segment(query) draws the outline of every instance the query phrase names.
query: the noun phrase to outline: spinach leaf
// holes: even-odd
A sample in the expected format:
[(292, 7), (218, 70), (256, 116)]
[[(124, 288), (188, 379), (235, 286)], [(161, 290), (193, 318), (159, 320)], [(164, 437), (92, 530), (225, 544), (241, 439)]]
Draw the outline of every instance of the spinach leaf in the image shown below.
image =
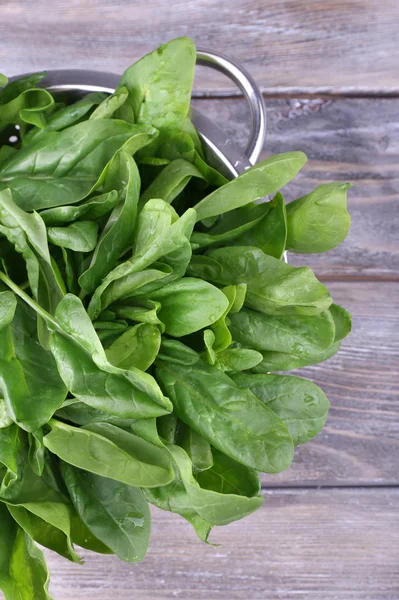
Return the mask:
[(157, 377), (173, 402), (175, 412), (179, 418), (221, 451), (243, 464), (264, 472), (275, 473), (289, 467), (293, 457), (293, 443), (287, 428), (281, 420), (270, 408), (263, 404), (248, 390), (240, 389), (227, 375), (216, 368), (201, 361), (189, 366), (165, 363), (161, 361), (157, 369)]
[(193, 470), (196, 472), (200, 472), (211, 468), (213, 464), (212, 448), (209, 442), (195, 431), (184, 423), (180, 422), (178, 424), (177, 444), (184, 449), (192, 462)]
[(103, 411), (91, 407), (75, 399), (71, 400), (65, 402), (55, 414), (55, 418), (77, 425), (87, 425), (91, 423), (101, 422), (109, 423), (128, 430), (137, 419), (133, 418), (124, 418), (116, 417)]
[(303, 444), (316, 436), (325, 424), (330, 404), (324, 393), (316, 384), (301, 378), (293, 376), (269, 375), (256, 374), (252, 375), (241, 373), (233, 375), (233, 380), (242, 388), (249, 388), (259, 399), (270, 407), (286, 424), (295, 445)]
[(222, 214), (254, 201), (261, 199), (268, 195), (276, 192), (296, 175), (306, 162), (306, 156), (301, 152), (292, 152), (274, 156), (252, 167), (235, 179), (213, 192), (194, 206), (197, 213), (197, 221)]
[[(89, 305), (89, 310), (89, 314), (96, 315), (100, 310), (101, 312), (115, 302), (119, 300), (124, 303), (139, 295), (140, 291), (149, 284), (159, 281), (166, 283), (167, 278), (173, 273), (172, 267), (159, 262), (154, 262), (151, 268), (144, 269), (140, 271), (134, 271), (118, 278), (113, 281), (108, 285), (100, 286), (99, 291)], [(95, 313), (90, 310), (94, 305), (96, 308)]]
[(94, 197), (78, 205), (64, 206), (60, 206), (41, 211), (40, 214), (46, 225), (56, 225), (75, 221), (85, 219), (93, 220), (98, 219), (111, 212), (119, 201), (119, 197), (116, 189), (111, 191)]
[(18, 524), (34, 541), (43, 546), (56, 552), (61, 556), (71, 561), (77, 563), (82, 562), (80, 558), (76, 553), (73, 548), (70, 537), (70, 523), (68, 523), (68, 531), (67, 535), (62, 529), (62, 524), (57, 523), (56, 526), (37, 516), (22, 506), (16, 506), (8, 505), (9, 512)]
[(334, 321), (335, 331), (334, 342), (338, 342), (348, 336), (351, 330), (351, 315), (347, 310), (340, 306), (336, 304), (332, 304), (329, 309), (329, 311)]
[(192, 521), (195, 515), (202, 520), (202, 528), (204, 525), (203, 521), (208, 524), (209, 528), (206, 534), (206, 539), (211, 526), (227, 524), (253, 512), (262, 504), (263, 498), (257, 494), (248, 496), (234, 493), (223, 493), (210, 489), (202, 488), (192, 474), (192, 465), (188, 456), (181, 447), (172, 444), (166, 444), (168, 449), (174, 461), (176, 473), (174, 482), (165, 487), (145, 490), (145, 495), (149, 501), (164, 510), (175, 512)]
[(31, 124), (41, 128), (46, 127), (46, 116), (50, 114), (54, 108), (54, 98), (47, 90), (35, 87), (38, 82), (47, 74), (43, 73), (37, 73), (17, 80), (7, 85), (4, 89), (0, 91), (0, 130), (8, 124), (17, 125)]
[(79, 123), (59, 132), (48, 132), (36, 141), (21, 149), (0, 165), (0, 189), (9, 188), (13, 191), (14, 201), (23, 209), (28, 211), (49, 208), (56, 206), (73, 204), (85, 198), (96, 185), (97, 181), (108, 162), (123, 145), (129, 153), (148, 143), (156, 136), (156, 130), (142, 125), (132, 125), (121, 120), (105, 119)]
[(44, 134), (51, 131), (60, 131), (78, 122), (87, 115), (92, 108), (102, 102), (107, 96), (103, 93), (98, 92), (91, 93), (74, 103), (54, 110), (48, 117), (46, 114), (46, 122), (44, 128), (33, 127), (24, 135), (23, 144), (26, 145), (31, 142), (36, 141)]
[(65, 462), (61, 462), (61, 470), (76, 510), (82, 520), (92, 533), (122, 560), (129, 562), (138, 562), (144, 559), (148, 547), (151, 525), (151, 516), (148, 505), (142, 492), (139, 488), (93, 474), (73, 467)]
[(312, 271), (306, 267), (295, 268), (273, 257), (267, 255), (259, 249), (254, 247), (240, 247), (226, 247), (208, 251), (206, 256), (193, 256), (188, 269), (187, 274), (223, 285), (243, 283), (247, 284), (247, 290), (245, 304), (249, 307), (267, 314), (291, 314), (314, 315), (328, 309), (332, 301), (326, 287), (318, 281)]
[(196, 57), (196, 51), (193, 42), (188, 38), (178, 38), (162, 46), (144, 57), (126, 70), (119, 82), (129, 90), (128, 102), (133, 110), (134, 122), (154, 126), (164, 135), (181, 127), (189, 110)]
[(196, 474), (196, 479), (202, 488), (215, 491), (221, 494), (234, 494), (240, 496), (255, 497), (260, 494), (260, 484), (258, 472), (239, 463), (214, 448), (212, 450), (212, 463), (209, 468)]
[(263, 360), (262, 354), (253, 349), (236, 347), (232, 347), (222, 351), (216, 355), (216, 361), (215, 363), (218, 369), (224, 372), (233, 372), (251, 369), (255, 367)]
[(343, 242), (349, 232), (350, 224), (350, 217), (346, 207), (346, 191), (352, 186), (347, 183), (333, 183), (319, 185), (313, 192), (288, 204), (287, 209), (287, 224), (288, 228), (287, 247), (290, 251), (301, 253), (316, 253), (325, 252), (333, 249)]
[(127, 100), (129, 93), (127, 89), (123, 86), (118, 86), (114, 93), (106, 97), (93, 112), (90, 117), (90, 120), (110, 118), (125, 102)]
[(235, 341), (245, 346), (250, 347), (261, 352), (267, 351), (280, 352), (300, 357), (310, 356), (323, 351), (330, 347), (335, 338), (335, 328), (334, 321), (329, 311), (324, 311), (317, 315), (310, 316), (302, 315), (267, 315), (244, 307), (240, 312), (229, 314), (229, 327)]
[(287, 231), (287, 217), (285, 204), (283, 196), (278, 192), (275, 197), (269, 202), (269, 208), (265, 216), (258, 221), (253, 228), (243, 233), (234, 240), (234, 244), (240, 246), (250, 245), (251, 246), (256, 246), (262, 250), (265, 254), (272, 256), (278, 259), (282, 257), (286, 247)]
[(82, 428), (77, 428), (53, 419), (48, 423), (52, 430), (43, 438), (46, 447), (64, 461), (74, 466), (98, 475), (124, 483), (131, 486), (144, 487), (153, 487), (170, 483), (175, 478), (169, 457), (165, 451), (149, 443), (135, 435), (108, 423), (92, 423)]
[(67, 391), (58, 373), (54, 359), (51, 353), (43, 348), (38, 341), (36, 330), (36, 317), (33, 311), (23, 302), (16, 302), (15, 296), (10, 292), (0, 292), (0, 387), (4, 400), (7, 415), (27, 431), (34, 431), (47, 422), (66, 397)]
[[(0, 231), (23, 257), (25, 259), (30, 287), (35, 298), (42, 306), (52, 314), (65, 292), (65, 287), (58, 269), (57, 265), (50, 255), (47, 240), (46, 228), (40, 216), (36, 213), (30, 214), (26, 213), (15, 204), (9, 190), (4, 190), (0, 195)], [(48, 332), (45, 324), (39, 317), (38, 322), (38, 331), (40, 340), (43, 346), (48, 349)]]
[(169, 339), (164, 337), (161, 341), (161, 347), (157, 359), (161, 359), (173, 363), (187, 365), (195, 364), (200, 358), (199, 354), (191, 348), (178, 340)]
[(193, 177), (203, 179), (202, 173), (191, 163), (182, 159), (176, 159), (164, 168), (161, 172), (147, 188), (140, 198), (140, 202), (143, 206), (147, 201), (155, 198), (159, 198), (170, 204), (186, 186)]
[(217, 223), (206, 232), (200, 232), (194, 231), (191, 237), (191, 244), (194, 251), (208, 247), (224, 245), (225, 242), (229, 242), (240, 238), (245, 233), (253, 229), (259, 223), (263, 220), (270, 211), (270, 202), (264, 202), (259, 204), (251, 203), (223, 214), (217, 219)]
[(51, 336), (51, 347), (61, 377), (68, 388), (75, 397), (93, 407), (123, 418), (153, 416), (164, 414), (170, 410), (170, 401), (164, 398), (154, 379), (149, 375), (135, 368), (127, 370), (115, 367), (108, 361), (105, 352), (92, 324), (80, 300), (69, 293), (57, 307), (56, 316), (57, 322), (62, 329), (62, 334), (54, 329)]
[(320, 363), (329, 359), (339, 351), (340, 347), (340, 342), (335, 342), (325, 350), (305, 355), (297, 355), (287, 354), (283, 352), (267, 351), (262, 352), (263, 360), (253, 368), (255, 373), (268, 373), (271, 371), (280, 371), (291, 370)]
[(70, 225), (67, 227), (49, 227), (47, 230), (48, 239), (52, 244), (78, 252), (91, 252), (96, 247), (98, 230), (98, 225), (91, 221), (80, 221)]
[(136, 300), (137, 304), (133, 305), (124, 305), (115, 307), (116, 314), (120, 317), (133, 321), (141, 323), (148, 323), (159, 326), (161, 333), (164, 333), (165, 327), (158, 317), (158, 312), (162, 305), (158, 302), (149, 300), (140, 302), (140, 300)]
[[(176, 251), (189, 247), (189, 240), (195, 221), (195, 211), (189, 208), (182, 216), (175, 221), (171, 222), (170, 226), (165, 225), (165, 221), (162, 218), (162, 229), (145, 225), (146, 232), (136, 238), (136, 246), (138, 249), (131, 259), (123, 262), (108, 273), (103, 282), (96, 290), (90, 302), (88, 309), (88, 313), (93, 320), (105, 307), (101, 303), (101, 298), (104, 292), (111, 283), (119, 279), (141, 271), (145, 269), (163, 256), (171, 255)], [(163, 208), (168, 207), (165, 211), (171, 216), (172, 207), (161, 201), (148, 201), (139, 217), (142, 217), (143, 210), (152, 210), (154, 202), (163, 203)], [(144, 227), (144, 222), (139, 219), (138, 228)]]
[(120, 255), (132, 246), (132, 232), (135, 225), (140, 186), (140, 178), (138, 170), (133, 158), (123, 151), (122, 151), (117, 153), (108, 165), (104, 185), (105, 190), (118, 189), (120, 196), (120, 203), (114, 209), (105, 226), (91, 260), (90, 267), (79, 277), (79, 284), (85, 293), (91, 293), (102, 279), (115, 265)]
[(6, 600), (12, 600), (19, 598), (26, 600), (51, 600), (48, 590), (49, 576), (42, 550), (36, 547), (31, 537), (20, 528), (12, 518), (4, 504), (0, 503), (0, 519), (2, 525), (0, 529), (0, 587), (3, 591)]
[(161, 333), (157, 326), (147, 323), (141, 323), (129, 329), (114, 341), (106, 351), (107, 358), (115, 366), (125, 369), (135, 368), (146, 371), (154, 361), (159, 351), (161, 340)]
[(228, 306), (228, 301), (225, 295), (219, 289), (203, 280), (186, 277), (175, 282), (166, 285), (151, 295), (153, 299), (157, 300), (162, 304), (158, 314), (160, 319), (165, 324), (165, 333), (177, 337), (181, 337), (199, 330), (217, 321), (225, 311)]

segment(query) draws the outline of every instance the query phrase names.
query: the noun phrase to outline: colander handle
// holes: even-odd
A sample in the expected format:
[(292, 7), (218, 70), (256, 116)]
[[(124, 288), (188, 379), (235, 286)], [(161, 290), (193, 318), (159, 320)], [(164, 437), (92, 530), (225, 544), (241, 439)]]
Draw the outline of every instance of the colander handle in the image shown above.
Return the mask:
[(244, 95), (249, 105), (251, 116), (251, 130), (245, 153), (250, 163), (255, 164), (263, 148), (266, 134), (266, 110), (262, 94), (259, 88), (250, 74), (244, 68), (222, 54), (197, 49), (197, 64), (203, 66), (208, 66), (226, 75), (237, 85)]

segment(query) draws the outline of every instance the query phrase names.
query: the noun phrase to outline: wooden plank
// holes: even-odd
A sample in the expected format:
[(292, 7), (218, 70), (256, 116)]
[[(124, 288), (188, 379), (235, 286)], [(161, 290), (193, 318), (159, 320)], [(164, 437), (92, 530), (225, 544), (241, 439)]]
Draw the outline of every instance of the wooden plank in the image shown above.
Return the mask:
[(70, 563), (48, 552), (52, 582), (51, 588), (56, 600), (106, 600), (110, 597), (127, 600), (164, 600), (174, 598), (189, 599), (264, 600), (393, 600), (399, 596), (399, 536), (398, 489), (366, 490), (336, 490), (302, 490), (270, 491), (266, 493), (263, 507), (256, 513), (239, 522), (214, 530), (212, 538), (219, 546), (207, 546), (196, 539), (190, 525), (175, 515), (155, 509), (152, 539), (149, 552), (143, 564), (127, 565), (115, 558), (83, 553), (88, 562), (82, 567)]
[[(337, 249), (326, 254), (301, 256), (290, 254), (289, 261), (295, 265), (305, 264), (314, 268), (319, 276), (326, 278), (366, 278), (399, 279), (399, 245), (398, 241), (399, 221), (399, 99), (338, 99), (333, 101), (320, 99), (267, 99), (268, 122), (268, 133), (261, 159), (271, 154), (295, 150), (303, 150), (310, 160), (300, 173), (284, 190), (287, 202), (306, 193), (319, 184), (331, 181), (353, 181), (353, 187), (348, 194), (348, 204), (352, 219), (351, 231), (346, 241)], [(243, 99), (218, 100), (195, 100), (194, 105), (217, 123), (243, 148), (246, 144), (249, 127), (248, 109)]]
[(399, 402), (399, 296), (397, 283), (377, 282), (329, 282), (328, 286), (335, 301), (353, 313), (353, 327), (351, 335), (344, 341), (340, 352), (328, 361), (315, 366), (299, 370), (295, 373), (312, 380), (324, 390), (331, 403), (330, 413), (324, 430), (312, 441), (297, 447), (293, 463), (289, 470), (277, 475), (262, 475), (263, 486), (294, 485), (385, 485), (399, 482)]
[[(49, 0), (19, 1), (6, 0), (1, 3), (0, 46), (0, 69), (10, 75), (45, 68), (84, 68), (120, 72), (138, 58), (168, 40), (177, 36), (190, 35), (201, 46), (230, 55), (247, 67), (267, 93), (355, 93), (359, 94), (399, 93), (399, 3), (395, 0), (342, 0), (328, 1), (318, 0), (282, 2), (278, 0), (233, 0), (221, 3), (215, 0), (179, 0), (171, 6), (163, 0), (148, 2), (93, 0), (60, 0), (55, 4)], [(195, 86), (200, 93), (210, 92), (214, 94), (235, 92), (234, 85), (207, 69), (199, 75)]]

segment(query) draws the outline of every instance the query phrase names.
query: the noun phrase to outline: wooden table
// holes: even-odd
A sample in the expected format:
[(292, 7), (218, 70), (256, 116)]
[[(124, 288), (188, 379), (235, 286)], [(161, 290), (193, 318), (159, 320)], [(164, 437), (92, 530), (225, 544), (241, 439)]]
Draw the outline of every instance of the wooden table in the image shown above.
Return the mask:
[[(153, 536), (148, 558), (138, 566), (85, 553), (86, 567), (75, 566), (49, 553), (53, 594), (57, 600), (114, 600), (216, 599), (397, 600), (399, 596), (399, 219), (399, 4), (397, 0), (289, 0), (190, 0), (137, 2), (118, 0), (2, 1), (0, 8), (0, 70), (10, 75), (43, 68), (76, 67), (120, 72), (133, 61), (162, 42), (179, 35), (191, 35), (200, 46), (222, 51), (240, 60), (255, 76), (266, 96), (269, 120), (264, 155), (292, 150), (304, 150), (310, 161), (285, 194), (289, 201), (320, 183), (333, 180), (353, 181), (348, 201), (353, 223), (349, 238), (340, 248), (322, 256), (290, 257), (292, 264), (309, 264), (330, 288), (335, 300), (353, 312), (353, 333), (336, 358), (301, 372), (322, 386), (333, 405), (324, 431), (312, 442), (298, 448), (293, 466), (280, 476), (263, 476), (265, 503), (257, 513), (240, 522), (215, 530), (211, 539), (220, 546), (207, 546), (198, 542), (188, 523), (177, 517), (154, 509)], [(195, 104), (244, 144), (248, 129), (246, 105), (227, 80), (203, 70), (197, 75)]]

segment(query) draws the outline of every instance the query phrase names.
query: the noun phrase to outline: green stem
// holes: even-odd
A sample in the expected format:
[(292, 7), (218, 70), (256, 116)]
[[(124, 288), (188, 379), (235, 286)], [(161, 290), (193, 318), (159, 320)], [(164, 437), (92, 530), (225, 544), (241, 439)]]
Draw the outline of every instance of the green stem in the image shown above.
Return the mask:
[(36, 313), (42, 317), (47, 323), (51, 323), (57, 330), (61, 329), (57, 321), (28, 295), (18, 286), (4, 273), (0, 271), (0, 279), (17, 295), (23, 300), (32, 308), (34, 309)]

